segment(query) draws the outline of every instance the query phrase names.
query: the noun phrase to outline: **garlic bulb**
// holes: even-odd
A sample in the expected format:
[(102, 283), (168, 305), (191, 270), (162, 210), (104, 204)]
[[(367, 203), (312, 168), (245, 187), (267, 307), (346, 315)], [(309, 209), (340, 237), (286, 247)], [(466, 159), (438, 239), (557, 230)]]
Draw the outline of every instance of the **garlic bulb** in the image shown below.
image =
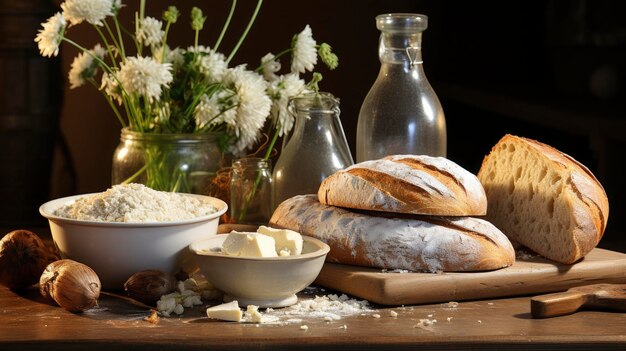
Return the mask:
[(173, 275), (165, 273), (159, 270), (144, 270), (134, 274), (124, 283), (124, 288), (130, 297), (136, 300), (149, 305), (155, 305), (160, 298), (162, 296), (172, 292), (176, 287), (176, 281)]
[(15, 230), (5, 235), (0, 242), (0, 283), (11, 289), (19, 289), (28, 287), (38, 282), (40, 276), (47, 265), (52, 262), (57, 260), (58, 256), (48, 249), (40, 238), (33, 232), (26, 230)]
[(71, 312), (82, 312), (96, 305), (100, 294), (101, 285), (98, 275), (89, 267), (81, 263), (68, 259), (64, 259), (52, 263), (47, 266), (40, 278), (40, 291), (43, 296), (53, 300), (60, 306)]

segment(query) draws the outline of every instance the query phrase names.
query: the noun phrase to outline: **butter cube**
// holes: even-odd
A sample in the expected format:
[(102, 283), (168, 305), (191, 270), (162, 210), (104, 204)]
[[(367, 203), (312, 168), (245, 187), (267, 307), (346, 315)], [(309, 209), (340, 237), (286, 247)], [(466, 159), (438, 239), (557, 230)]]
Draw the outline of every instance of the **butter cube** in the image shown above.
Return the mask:
[(278, 229), (265, 226), (261, 226), (256, 230), (261, 234), (272, 237), (275, 242), (275, 249), (279, 256), (299, 255), (302, 253), (303, 241), (302, 236), (298, 233), (294, 231), (286, 229)]
[(247, 257), (276, 257), (277, 253), (275, 247), (275, 240), (271, 237), (257, 233), (245, 232), (238, 232), (232, 231), (227, 237), (223, 243), (221, 248), (223, 253), (234, 256)]
[(232, 321), (237, 322), (241, 321), (242, 316), (242, 312), (238, 305), (238, 301), (235, 300), (230, 302), (214, 306), (207, 308), (206, 312), (208, 318), (217, 319), (227, 321)]

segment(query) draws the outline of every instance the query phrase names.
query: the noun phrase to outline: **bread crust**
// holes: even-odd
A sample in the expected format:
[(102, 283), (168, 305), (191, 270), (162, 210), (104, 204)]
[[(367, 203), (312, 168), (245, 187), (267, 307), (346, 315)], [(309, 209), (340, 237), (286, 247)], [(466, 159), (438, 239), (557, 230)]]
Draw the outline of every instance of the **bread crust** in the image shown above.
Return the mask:
[(355, 265), (388, 269), (404, 269), (414, 271), (481, 271), (497, 269), (512, 265), (515, 260), (514, 250), (510, 242), (503, 233), (490, 223), (480, 219), (468, 217), (455, 217), (405, 216), (401, 217), (351, 211), (337, 207), (321, 204), (314, 195), (302, 195), (285, 200), (275, 211), (270, 221), (271, 226), (286, 228), (317, 238), (327, 243), (331, 248), (326, 261)]
[(322, 183), (318, 192), (318, 199), (323, 204), (355, 209), (400, 213), (446, 216), (478, 216), (486, 214), (487, 206), (486, 196), (483, 188), (476, 176), (446, 158), (417, 155), (392, 155), (379, 160), (368, 161), (353, 165), (326, 178)]
[[(551, 146), (532, 139), (507, 134), (494, 146), (489, 154), (484, 158), (478, 177), (486, 190), (490, 209), (487, 214), (487, 218), (499, 227), (510, 239), (518, 242), (545, 257), (558, 262), (569, 264), (576, 262), (597, 246), (602, 237), (606, 227), (609, 213), (609, 205), (605, 190), (589, 169), (570, 156)], [(568, 235), (572, 242), (572, 248), (566, 258), (554, 252), (554, 248), (547, 249), (522, 233), (510, 228), (507, 218), (496, 218), (491, 212), (491, 208), (499, 205), (496, 198), (490, 194), (493, 189), (500, 185), (491, 182), (487, 173), (499, 147), (505, 144), (514, 144), (527, 149), (548, 162), (551, 171), (559, 174), (565, 184), (558, 194), (550, 192), (541, 194), (542, 196), (555, 199), (562, 198), (570, 208), (570, 214), (575, 224)], [(547, 232), (543, 235), (554, 235), (554, 233)]]

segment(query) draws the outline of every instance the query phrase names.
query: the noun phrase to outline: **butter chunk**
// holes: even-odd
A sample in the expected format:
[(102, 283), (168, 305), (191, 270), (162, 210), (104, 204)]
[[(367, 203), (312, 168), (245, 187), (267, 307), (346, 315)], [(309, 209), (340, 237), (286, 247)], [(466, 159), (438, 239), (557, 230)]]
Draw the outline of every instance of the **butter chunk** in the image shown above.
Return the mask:
[(237, 322), (241, 321), (242, 316), (242, 312), (238, 305), (238, 301), (235, 300), (230, 302), (214, 306), (207, 308), (206, 312), (208, 318), (217, 319), (227, 321), (232, 321)]
[(275, 249), (279, 256), (299, 255), (302, 253), (303, 241), (302, 236), (297, 232), (286, 229), (278, 229), (265, 226), (260, 226), (257, 231), (259, 233), (273, 238), (275, 242)]
[(278, 256), (275, 247), (275, 240), (271, 237), (257, 233), (245, 232), (238, 232), (232, 231), (227, 237), (223, 243), (221, 248), (223, 253), (234, 256), (247, 257), (274, 257)]

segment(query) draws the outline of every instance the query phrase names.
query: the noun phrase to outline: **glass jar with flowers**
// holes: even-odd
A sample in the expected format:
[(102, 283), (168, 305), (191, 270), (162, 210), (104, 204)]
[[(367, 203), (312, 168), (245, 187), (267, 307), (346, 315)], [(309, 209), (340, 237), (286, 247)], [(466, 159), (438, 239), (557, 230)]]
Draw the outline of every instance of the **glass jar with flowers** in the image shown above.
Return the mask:
[[(113, 157), (112, 183), (140, 182), (158, 190), (205, 193), (219, 169), (236, 158), (248, 154), (258, 143), (267, 127), (270, 136), (265, 159), (269, 157), (277, 139), (294, 125), (287, 109), (289, 98), (316, 90), (322, 75), (313, 71), (319, 57), (331, 70), (337, 66), (338, 60), (328, 43), (317, 44), (308, 25), (293, 37), (290, 47), (275, 55), (270, 53), (262, 57), (257, 69), (249, 69), (247, 64), (231, 66), (232, 60), (248, 34), (260, 10), (263, 1), (259, 0), (241, 36), (228, 55), (222, 53), (221, 43), (235, 13), (237, 1), (233, 0), (222, 30), (212, 46), (199, 45), (200, 37), (206, 18), (200, 8), (194, 7), (189, 15), (194, 35), (193, 44), (186, 48), (172, 48), (167, 44), (170, 27), (179, 21), (180, 13), (175, 6), (167, 7), (160, 19), (145, 15), (146, 0), (141, 0), (135, 16), (134, 31), (125, 28), (117, 16), (124, 9), (121, 0), (65, 0), (60, 6), (62, 10), (44, 22), (35, 39), (43, 56), (57, 56), (61, 42), (71, 45), (81, 50), (68, 71), (71, 89), (90, 84), (101, 92), (121, 126), (121, 141)], [(66, 36), (67, 27), (82, 23), (92, 25), (102, 42), (89, 50)], [(290, 71), (281, 74), (281, 59), (290, 56)], [(312, 72), (308, 83), (299, 75)]]

